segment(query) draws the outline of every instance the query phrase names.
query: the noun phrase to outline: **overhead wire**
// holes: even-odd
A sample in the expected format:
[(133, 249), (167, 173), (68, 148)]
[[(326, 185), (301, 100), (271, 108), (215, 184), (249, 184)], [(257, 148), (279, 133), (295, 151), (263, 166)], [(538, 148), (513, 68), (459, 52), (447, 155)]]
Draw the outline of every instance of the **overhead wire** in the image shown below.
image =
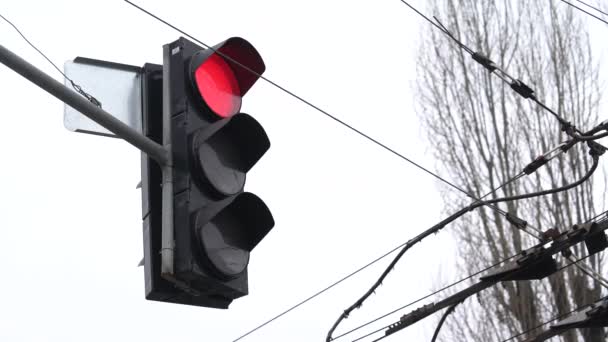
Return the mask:
[[(447, 286), (433, 293), (406, 305), (406, 306), (399, 308), (372, 320), (366, 323), (336, 337), (331, 339), (327, 339), (326, 341), (332, 341), (349, 334), (383, 318), (406, 307), (425, 299), (449, 288), (459, 283), (469, 279), (478, 274), (497, 265), (493, 265), (488, 268), (474, 274), (456, 283)], [(536, 194), (541, 193), (545, 195), (569, 189), (579, 185), (590, 177), (596, 171), (598, 164), (599, 156), (592, 156), (594, 161), (592, 166), (582, 178), (575, 182), (562, 187), (550, 190), (537, 192)], [(534, 194), (528, 194), (524, 195), (509, 197), (518, 199), (529, 198), (524, 196), (529, 196)], [(540, 243), (544, 244), (551, 241), (547, 239)], [(519, 254), (509, 257), (512, 258)], [(502, 261), (497, 264), (503, 263)], [(476, 204), (470, 205), (475, 206)]]
[[(608, 24), (608, 21), (605, 20), (601, 18), (582, 8), (575, 5), (574, 4), (564, 0), (560, 0), (563, 2), (585, 13), (590, 16), (594, 17), (596, 19), (605, 23), (606, 24)], [(594, 9), (599, 12), (605, 15), (608, 15), (604, 12), (599, 9), (594, 7), (579, 0), (576, 0), (579, 2), (589, 7)]]
[[(603, 276), (593, 269), (586, 266), (584, 265), (586, 264), (580, 265), (576, 264), (575, 266), (583, 273), (588, 276), (597, 281), (599, 285), (607, 289), (608, 289), (608, 280), (606, 280)], [(572, 262), (573, 260), (577, 259), (576, 255), (572, 254), (571, 256), (566, 257), (566, 259)]]
[(600, 9), (599, 8), (589, 4), (581, 0), (575, 0), (579, 3), (583, 4), (583, 5), (595, 10), (596, 11), (603, 14), (604, 15), (608, 16), (608, 13), (605, 12)]
[(444, 323), (448, 316), (453, 312), (454, 312), (455, 308), (463, 302), (463, 301), (454, 304), (447, 309), (446, 310), (442, 316), (436, 328), (432, 338), (431, 342), (435, 342)]
[[(469, 53), (474, 60), (485, 68), (491, 73), (495, 75), (510, 86), (513, 90), (525, 99), (530, 99), (546, 111), (553, 115), (558, 121), (566, 133), (574, 132), (584, 135), (584, 133), (563, 118), (556, 112), (546, 105), (535, 96), (535, 91), (522, 81), (513, 77), (503, 70), (494, 62), (488, 57), (479, 52), (475, 52), (451, 33), (435, 16), (435, 21), (432, 20), (410, 4), (404, 0), (399, 0), (404, 4), (434, 26), (451, 39), (462, 49)], [(593, 137), (587, 140), (595, 140), (605, 136), (599, 136)]]
[[(588, 305), (583, 305), (571, 311), (561, 315), (555, 317), (550, 320), (540, 324), (534, 327), (522, 332), (510, 337), (510, 338), (504, 340), (501, 342), (507, 342), (515, 339), (519, 337), (527, 334), (535, 330), (555, 321), (565, 317), (581, 309)], [(595, 220), (603, 215), (606, 216), (598, 221), (602, 222), (607, 220), (608, 210), (605, 211), (586, 221), (585, 224)]]
[(53, 62), (39, 49), (29, 40), (26, 37), (14, 24), (1, 14), (0, 13), (0, 18), (1, 18), (16, 30), (19, 35), (35, 50), (53, 66), (65, 79), (69, 81), (74, 90), (75, 90), (96, 106), (100, 108), (102, 107), (101, 102), (91, 95), (83, 90), (81, 86), (76, 83), (70, 78)]
[(475, 202), (453, 214), (409, 241), (396, 256), (379, 278), (367, 292), (358, 300), (344, 311), (339, 317), (330, 329), (326, 338), (326, 342), (329, 342), (333, 340), (332, 334), (340, 323), (349, 316), (352, 311), (360, 307), (363, 303), (382, 283), (388, 274), (408, 249), (428, 236), (437, 232), (442, 229), (447, 225), (466, 213), (472, 210), (488, 204), (494, 204), (509, 201), (514, 201), (541, 196), (547, 195), (568, 190), (578, 186), (590, 178), (597, 168), (599, 163), (599, 157), (605, 150), (598, 144), (594, 142), (588, 142), (590, 149), (589, 153), (593, 159), (593, 163), (591, 167), (583, 177), (572, 183), (557, 188), (519, 195), (500, 198), (484, 201)]
[[(522, 82), (512, 77), (502, 70), (493, 62), (488, 58), (480, 54), (475, 52), (458, 39), (440, 22), (438, 18), (434, 17), (435, 21), (430, 20), (430, 19), (406, 1), (399, 0), (445, 34), (457, 44), (462, 49), (471, 55), (477, 62), (481, 64), (492, 73), (496, 75), (505, 82), (510, 84), (511, 88), (521, 95), (525, 98), (529, 98), (554, 116), (560, 123), (566, 132), (575, 139), (579, 141), (590, 141), (599, 139), (608, 136), (608, 132), (595, 135), (594, 132), (607, 128), (605, 122), (601, 124), (595, 129), (584, 134), (562, 118), (554, 111), (543, 103), (534, 95), (534, 91)], [(594, 279), (605, 287), (606, 281), (601, 275), (591, 270), (586, 270), (584, 267), (577, 264), (581, 271)], [(607, 14), (600, 10), (581, 1), (578, 1), (604, 14)], [(579, 8), (563, 0), (561, 0), (575, 7)], [(592, 133), (594, 135), (586, 135)]]
[[(124, 1), (159, 21), (177, 31), (194, 40), (205, 47), (212, 50), (216, 53), (224, 58), (233, 62), (263, 80), (311, 107), (376, 144), (401, 158), (459, 191), (474, 199), (476, 198), (466, 191), (429, 170), (373, 138), (334, 116), (324, 110), (283, 87), (271, 80), (261, 75), (245, 65), (231, 58), (214, 49), (209, 45), (201, 41), (140, 6), (128, 0)], [(259, 329), (284, 315), (344, 281), (392, 253), (406, 244), (404, 243), (387, 253), (330, 285), (284, 311), (233, 341), (237, 341)], [(489, 195), (499, 190), (499, 189), (522, 176), (521, 174), (484, 196), (484, 197)], [(488, 204), (488, 206), (504, 215), (508, 213), (493, 205)], [(532, 229), (536, 228), (530, 226)]]
[(416, 162), (376, 139), (347, 123), (341, 119), (307, 100), (257, 72), (241, 62), (217, 50), (181, 29), (138, 5), (129, 0), (123, 0), (127, 3), (148, 15), (198, 43), (225, 59), (237, 65), (253, 75), (261, 79), (280, 90), (324, 115), (373, 143), (412, 165), (436, 178), (454, 188), (464, 192), (462, 189), (433, 172), (422, 166)]
[[(408, 158), (382, 143), (352, 126), (334, 116), (324, 110), (267, 78), (257, 73), (246, 66), (214, 49), (209, 45), (199, 40), (173, 25), (130, 1), (124, 0), (129, 4), (181, 33), (190, 38), (196, 41), (207, 48), (212, 50), (219, 55), (231, 61), (272, 85), (339, 123), (406, 161), (454, 188), (466, 194), (470, 197), (475, 198), (457, 186), (425, 168)], [(275, 320), (296, 308), (354, 275), (400, 248), (406, 244), (403, 244), (394, 249), (361, 268), (355, 271), (338, 281), (318, 292), (259, 326), (246, 334), (233, 341), (238, 341), (253, 332)], [(507, 214), (496, 207), (494, 209), (499, 211), (503, 214)], [(442, 25), (433, 24), (442, 30)], [(466, 49), (465, 45), (460, 43), (461, 47)], [(491, 206), (490, 202), (483, 205)], [(504, 186), (504, 185), (493, 191), (492, 193)], [(452, 39), (457, 40), (452, 35)]]
[[(510, 337), (507, 339), (500, 341), (502, 342), (506, 342), (511, 341), (517, 338), (525, 335), (546, 325), (566, 317), (570, 315), (575, 312), (580, 310), (589, 305), (587, 304), (578, 307), (566, 313), (557, 316), (536, 326), (525, 331), (519, 333)], [(582, 259), (588, 258), (590, 256), (587, 256)], [(602, 297), (605, 298), (607, 297)]]
[[(377, 329), (371, 332), (352, 340), (352, 342), (356, 342), (360, 341), (381, 331), (389, 328), (397, 323), (393, 323), (386, 325), (379, 329)], [(543, 323), (543, 324), (529, 330), (529, 331), (525, 332), (520, 335), (512, 337), (509, 339), (501, 342), (506, 342), (512, 339), (522, 335), (549, 323), (562, 317), (568, 315), (566, 314), (549, 322)], [(560, 272), (566, 268), (571, 266), (574, 264), (568, 264), (557, 269), (554, 273)], [(377, 342), (389, 336), (390, 335), (384, 335), (372, 341), (373, 342)], [(590, 257), (592, 255), (588, 255), (576, 261), (576, 263), (580, 262)], [(574, 310), (567, 314), (569, 314), (577, 310)], [(493, 284), (491, 285), (495, 285), (498, 283)]]
[[(454, 282), (428, 294), (390, 311), (363, 324), (349, 330), (333, 338), (333, 340), (337, 340), (376, 322), (380, 320), (406, 308), (438, 294), (475, 277), (478, 275), (504, 263), (518, 256), (521, 253), (517, 253), (501, 260), (493, 264), (466, 277)], [(375, 333), (386, 328), (385, 326), (377, 331), (372, 332)]]

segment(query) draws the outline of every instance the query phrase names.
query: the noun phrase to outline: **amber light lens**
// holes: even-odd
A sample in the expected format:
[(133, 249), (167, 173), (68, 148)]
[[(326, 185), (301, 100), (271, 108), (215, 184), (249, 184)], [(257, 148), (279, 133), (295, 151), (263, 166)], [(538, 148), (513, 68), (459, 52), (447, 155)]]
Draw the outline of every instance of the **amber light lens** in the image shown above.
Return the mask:
[(196, 70), (194, 74), (196, 83), (199, 93), (207, 105), (214, 113), (223, 118), (230, 117), (239, 112), (242, 101), (238, 81), (233, 71), (223, 58), (216, 54), (213, 54), (206, 59)]

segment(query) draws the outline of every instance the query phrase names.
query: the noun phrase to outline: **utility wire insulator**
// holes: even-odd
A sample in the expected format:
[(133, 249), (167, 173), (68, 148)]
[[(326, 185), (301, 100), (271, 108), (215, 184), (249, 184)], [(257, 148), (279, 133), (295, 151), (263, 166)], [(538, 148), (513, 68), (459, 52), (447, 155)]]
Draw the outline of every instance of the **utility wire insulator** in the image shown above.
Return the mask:
[(576, 144), (578, 142), (575, 140), (570, 140), (562, 144), (559, 148), (561, 151), (565, 153), (566, 152)]
[[(605, 231), (608, 227), (608, 220), (574, 225), (568, 230), (554, 237), (551, 244), (547, 246), (548, 242), (542, 242), (535, 246), (520, 252), (518, 257), (491, 271), (482, 276), (479, 282), (452, 295), (439, 301), (425, 305), (403, 316), (396, 323), (389, 325), (385, 331), (385, 336), (393, 334), (429, 316), (438, 311), (448, 307), (484, 290), (492, 285), (505, 281), (542, 279), (558, 271), (557, 263), (553, 256), (566, 250), (581, 242), (601, 240), (606, 237)], [(588, 250), (590, 255), (608, 247), (608, 243), (595, 250)]]
[(594, 141), (590, 140), (591, 141), (587, 141), (587, 143), (589, 147), (590, 148), (589, 153), (591, 156), (599, 156), (603, 155), (606, 151), (606, 148), (600, 144)]
[(507, 213), (505, 217), (509, 223), (513, 224), (515, 227), (521, 230), (525, 230), (527, 228), (528, 222), (520, 218), (513, 214), (509, 213)]
[(497, 68), (496, 64), (490, 59), (484, 55), (478, 52), (474, 52), (476, 53), (472, 54), (472, 58), (480, 64), (485, 68), (491, 72), (495, 71)]
[(593, 304), (565, 319), (560, 321), (555, 324), (551, 325), (551, 329), (567, 328), (576, 326), (577, 328), (584, 327), (603, 327), (608, 325), (608, 299), (605, 298)]
[(544, 156), (540, 156), (533, 161), (525, 167), (524, 166), (523, 172), (527, 175), (529, 175), (533, 173), (538, 169), (547, 163), (548, 163), (549, 159), (548, 159), (543, 155)]
[(530, 88), (530, 87), (520, 80), (515, 80), (510, 84), (511, 88), (523, 97), (527, 99), (530, 98), (535, 98), (534, 91), (534, 90)]
[(556, 228), (551, 228), (542, 233), (544, 234), (542, 236), (543, 241), (549, 241), (557, 239), (560, 235), (560, 233), (558, 229)]

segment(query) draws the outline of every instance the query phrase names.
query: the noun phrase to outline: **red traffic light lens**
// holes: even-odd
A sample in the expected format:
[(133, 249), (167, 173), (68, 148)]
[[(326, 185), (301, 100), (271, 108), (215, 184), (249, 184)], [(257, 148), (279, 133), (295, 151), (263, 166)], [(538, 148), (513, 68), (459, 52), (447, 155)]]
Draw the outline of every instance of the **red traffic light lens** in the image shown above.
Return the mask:
[(242, 101), (241, 93), (238, 81), (233, 71), (226, 61), (220, 56), (216, 54), (211, 54), (194, 72), (195, 82), (199, 93), (207, 105), (214, 113), (223, 118), (230, 117), (239, 112)]

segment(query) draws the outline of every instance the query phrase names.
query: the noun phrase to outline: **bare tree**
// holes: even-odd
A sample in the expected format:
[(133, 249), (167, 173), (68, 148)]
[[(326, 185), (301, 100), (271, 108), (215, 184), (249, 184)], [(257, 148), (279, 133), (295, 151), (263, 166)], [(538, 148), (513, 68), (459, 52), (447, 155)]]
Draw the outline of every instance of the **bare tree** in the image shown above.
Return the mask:
[[(468, 192), (479, 196), (507, 181), (537, 156), (553, 148), (565, 139), (555, 118), (535, 104), (520, 97), (503, 82), (474, 61), (438, 30), (430, 30), (421, 44), (417, 89), (419, 100), (418, 113), (424, 124), (434, 153), (444, 174)], [(598, 122), (599, 87), (598, 74), (583, 19), (569, 8), (552, 1), (430, 0), (430, 9), (453, 34), (474, 50), (486, 54), (503, 69), (525, 81), (536, 91), (536, 95), (563, 117), (585, 131)], [(598, 284), (573, 266), (542, 281), (512, 282), (490, 288), (455, 311), (455, 316), (448, 320), (449, 336), (445, 341), (500, 341), (599, 298), (601, 290)], [(498, 212), (485, 208), (456, 222), (453, 228), (459, 247), (461, 269), (469, 273), (478, 270), (480, 265), (489, 265), (539, 242), (535, 238), (509, 224)], [(550, 228), (564, 229), (594, 216), (593, 182), (589, 181), (575, 189), (558, 194), (502, 204), (502, 209), (524, 218), (533, 226), (543, 230)], [(591, 166), (585, 146), (580, 144), (534, 174), (507, 186), (492, 195), (496, 198), (562, 186), (581, 178)], [(571, 342), (581, 340), (587, 342), (603, 340), (603, 329), (587, 329), (578, 333), (573, 331), (561, 336), (563, 341)], [(464, 195), (446, 190), (446, 209), (450, 211), (471, 202)], [(600, 257), (592, 257), (586, 262), (597, 271), (600, 267)], [(574, 254), (582, 257), (585, 253), (582, 247), (577, 247)]]

